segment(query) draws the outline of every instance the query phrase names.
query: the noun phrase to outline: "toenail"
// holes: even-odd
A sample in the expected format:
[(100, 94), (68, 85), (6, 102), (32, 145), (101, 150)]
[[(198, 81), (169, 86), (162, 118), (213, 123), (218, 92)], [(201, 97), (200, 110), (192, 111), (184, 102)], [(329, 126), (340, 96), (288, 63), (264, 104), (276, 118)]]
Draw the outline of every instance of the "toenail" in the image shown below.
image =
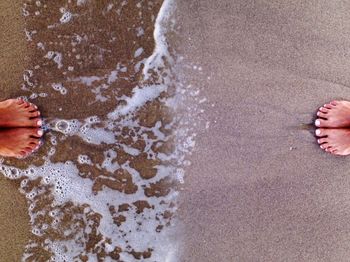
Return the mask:
[(40, 115), (40, 111), (38, 111), (37, 115)]
[(41, 126), (42, 125), (42, 121), (40, 120), (38, 120), (37, 123), (38, 126)]
[(320, 143), (320, 139), (317, 139), (317, 142)]
[(317, 119), (315, 122), (316, 127), (317, 126), (320, 126), (320, 120)]
[(320, 145), (320, 148), (323, 149), (323, 147), (324, 146)]
[(40, 137), (41, 136), (43, 135), (43, 130), (38, 130), (37, 133)]
[(320, 129), (316, 129), (315, 133), (317, 134), (315, 135), (320, 135), (321, 132)]
[(320, 112), (317, 112), (317, 116), (321, 115), (320, 114)]

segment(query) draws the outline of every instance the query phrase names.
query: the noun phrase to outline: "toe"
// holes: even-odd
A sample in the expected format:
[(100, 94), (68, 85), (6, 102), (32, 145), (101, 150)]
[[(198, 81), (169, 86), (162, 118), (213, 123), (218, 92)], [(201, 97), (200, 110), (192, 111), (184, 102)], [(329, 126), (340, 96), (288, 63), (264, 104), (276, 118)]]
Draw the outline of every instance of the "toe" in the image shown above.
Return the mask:
[(327, 126), (327, 120), (321, 119), (319, 118), (315, 120), (315, 126), (319, 127), (323, 127)]
[(326, 153), (327, 152), (331, 152), (332, 151), (332, 147), (327, 147), (329, 148), (325, 148)]
[[(327, 114), (320, 111), (318, 111), (317, 114), (317, 116), (324, 118), (328, 119), (327, 118)], [(316, 123), (315, 122), (315, 124), (316, 124)]]
[(25, 102), (22, 98), (18, 98), (16, 102), (17, 102), (18, 105), (20, 105), (24, 103)]
[(34, 151), (37, 146), (38, 145), (34, 144), (30, 143), (32, 144), (28, 144), (27, 148), (30, 148), (31, 151)]
[(332, 149), (331, 152), (332, 154), (337, 155), (338, 150), (336, 149)]
[(326, 150), (329, 146), (329, 144), (328, 143), (324, 143), (320, 145), (320, 148)]
[(42, 129), (38, 128), (32, 128), (29, 133), (29, 137), (30, 136), (33, 138), (38, 138), (42, 137), (44, 132), (43, 131)]
[(336, 106), (339, 102), (340, 101), (334, 100), (330, 102), (331, 105)]
[(40, 112), (38, 111), (34, 111), (36, 112), (31, 112), (29, 113), (29, 117), (33, 118), (36, 117), (40, 116)]
[(27, 154), (28, 154), (32, 153), (33, 149), (30, 147), (26, 147), (25, 150)]
[(28, 108), (29, 111), (32, 112), (37, 111), (38, 107), (37, 109), (37, 106), (31, 103), (30, 102), (30, 106)]
[(316, 136), (321, 137), (327, 136), (326, 131), (326, 129), (320, 128), (316, 129), (315, 132)]
[(39, 139), (35, 138), (30, 138), (29, 141), (29, 143), (34, 145), (35, 146), (39, 145), (40, 141)]
[(323, 108), (324, 107), (328, 109), (330, 109), (334, 108), (334, 105), (330, 104), (324, 104)]
[(317, 140), (318, 144), (322, 144), (327, 143), (327, 138), (321, 138)]
[(25, 150), (23, 150), (19, 152), (17, 156), (17, 158), (24, 158), (27, 154)]
[(36, 117), (37, 118), (34, 118), (30, 120), (31, 124), (31, 126), (35, 127), (38, 126), (36, 127), (41, 127), (42, 125), (42, 120), (40, 118)]
[(27, 114), (28, 119), (24, 121), (21, 123), (23, 127), (41, 127), (43, 123), (43, 121), (39, 118), (37, 117), (33, 118), (29, 115)]
[(324, 107), (320, 107), (319, 110), (320, 112), (327, 113), (329, 112), (329, 109)]
[(20, 105), (24, 108), (28, 108), (30, 105), (30, 103), (26, 101), (25, 101)]

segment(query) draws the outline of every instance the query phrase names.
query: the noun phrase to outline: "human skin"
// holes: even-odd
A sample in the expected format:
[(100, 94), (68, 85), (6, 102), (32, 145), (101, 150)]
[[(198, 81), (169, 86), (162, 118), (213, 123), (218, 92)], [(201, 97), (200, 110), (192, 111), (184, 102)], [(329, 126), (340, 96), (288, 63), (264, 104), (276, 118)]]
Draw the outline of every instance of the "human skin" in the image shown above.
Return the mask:
[(316, 129), (316, 136), (320, 137), (317, 141), (320, 145), (321, 149), (324, 149), (325, 151), (335, 155), (341, 155), (345, 156), (350, 154), (350, 101), (333, 101), (320, 108), (317, 113), (318, 119), (316, 119), (315, 124), (316, 126), (321, 128)]
[(43, 134), (43, 130), (40, 128), (42, 124), (37, 106), (22, 99), (10, 99), (0, 102), (0, 155), (6, 157), (13, 157), (22, 158), (27, 156), (40, 147), (40, 138)]

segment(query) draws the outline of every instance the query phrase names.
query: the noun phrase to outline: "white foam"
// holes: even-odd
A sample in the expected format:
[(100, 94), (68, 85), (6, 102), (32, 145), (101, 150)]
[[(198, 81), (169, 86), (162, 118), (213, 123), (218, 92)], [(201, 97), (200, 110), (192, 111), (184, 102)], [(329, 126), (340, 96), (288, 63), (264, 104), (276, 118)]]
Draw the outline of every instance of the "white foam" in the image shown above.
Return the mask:
[(93, 76), (86, 76), (82, 77), (71, 79), (71, 81), (77, 81), (82, 83), (88, 86), (90, 86), (94, 83), (92, 82), (98, 81), (102, 79), (101, 77)]
[(86, 0), (77, 0), (77, 5), (79, 6), (83, 5), (88, 1)]
[(165, 0), (162, 5), (158, 14), (155, 24), (154, 34), (153, 34), (155, 41), (155, 47), (152, 55), (148, 58), (144, 64), (143, 73), (145, 79), (148, 79), (150, 77), (149, 70), (152, 69), (156, 69), (159, 67), (163, 67), (164, 65), (163, 56), (170, 60), (168, 62), (172, 63), (173, 61), (169, 53), (167, 41), (166, 36), (167, 29), (162, 25), (168, 21), (168, 19), (171, 15), (175, 4), (173, 0)]
[(72, 13), (64, 9), (62, 11), (63, 13), (60, 19), (60, 21), (62, 24), (69, 23), (71, 20), (73, 16)]
[(141, 27), (137, 27), (136, 29), (137, 35), (136, 33), (137, 37), (139, 37), (144, 35), (144, 29)]
[(144, 49), (141, 47), (139, 48), (135, 51), (134, 56), (135, 58), (139, 56), (143, 53)]
[(167, 90), (167, 86), (163, 85), (149, 85), (151, 86), (146, 86), (142, 88), (136, 86), (133, 90), (133, 96), (129, 98), (130, 97), (125, 97), (126, 105), (118, 107), (117, 109), (107, 115), (111, 119), (115, 119), (119, 117), (119, 116), (123, 116), (131, 113), (137, 109), (143, 106), (146, 102), (151, 101), (157, 98), (160, 94), (162, 92)]
[[(28, 182), (39, 177), (43, 177), (43, 182), (47, 185), (52, 185), (55, 198), (53, 209), (49, 214), (56, 219), (50, 224), (45, 224), (40, 227), (33, 227), (32, 233), (38, 236), (42, 236), (45, 232), (51, 228), (57, 228), (61, 222), (61, 215), (55, 211), (55, 207), (72, 200), (75, 205), (88, 204), (85, 213), (93, 212), (101, 214), (101, 220), (97, 231), (102, 234), (104, 240), (110, 239), (109, 245), (108, 249), (112, 250), (117, 246), (123, 248), (123, 250), (128, 250), (128, 246), (132, 246), (136, 250), (146, 250), (150, 247), (154, 248), (161, 245), (167, 238), (167, 234), (157, 234), (157, 239), (155, 239), (154, 232), (161, 218), (158, 214), (165, 211), (165, 209), (169, 210), (169, 207), (163, 207), (158, 203), (161, 201), (171, 201), (178, 195), (175, 192), (159, 199), (157, 198), (146, 198), (151, 206), (157, 206), (157, 210), (151, 209), (145, 209), (142, 214), (138, 214), (132, 203), (144, 198), (143, 194), (143, 190), (138, 190), (135, 194), (127, 195), (111, 189), (105, 188), (96, 195), (92, 190), (93, 182), (89, 179), (84, 179), (79, 176), (79, 172), (77, 168), (72, 162), (60, 163), (54, 163), (46, 162), (44, 166), (36, 167), (32, 166), (27, 169), (21, 170), (3, 166), (5, 175), (10, 178), (19, 177), (31, 173), (31, 176), (21, 182), (21, 188), (24, 190)], [(67, 261), (73, 261), (75, 256), (85, 252), (84, 246), (77, 246), (75, 240), (59, 241), (52, 242), (48, 239), (45, 246), (55, 254), (56, 261), (60, 261), (63, 255)], [(113, 220), (109, 210), (109, 205), (117, 206), (124, 203), (130, 203), (129, 211), (124, 211), (123, 215), (128, 218), (120, 227), (113, 229)], [(34, 189), (25, 195), (31, 203), (31, 210), (33, 210), (35, 205), (35, 197), (46, 192)], [(151, 257), (156, 261), (161, 261), (162, 251)], [(122, 253), (126, 261), (133, 261), (133, 257), (127, 253)], [(34, 213), (30, 211), (32, 223), (41, 211)], [(111, 151), (108, 153), (110, 159), (114, 159), (117, 155)], [(110, 164), (105, 163), (107, 169), (113, 171), (116, 167), (112, 168)], [(79, 235), (84, 233), (85, 229), (81, 233), (77, 232), (76, 239), (79, 239)], [(90, 254), (90, 259), (94, 260), (94, 255)], [(64, 234), (69, 235), (69, 230)], [(86, 156), (81, 158), (86, 160)]]
[(61, 53), (59, 52), (52, 51), (48, 51), (48, 52), (44, 57), (54, 61), (57, 65), (57, 66), (59, 69), (63, 67), (62, 60), (63, 58)]
[(78, 162), (81, 164), (93, 165), (93, 164), (89, 156), (85, 155), (79, 155), (78, 158)]
[(67, 94), (67, 89), (61, 84), (63, 83), (54, 83), (51, 85), (54, 90), (59, 92), (63, 95)]

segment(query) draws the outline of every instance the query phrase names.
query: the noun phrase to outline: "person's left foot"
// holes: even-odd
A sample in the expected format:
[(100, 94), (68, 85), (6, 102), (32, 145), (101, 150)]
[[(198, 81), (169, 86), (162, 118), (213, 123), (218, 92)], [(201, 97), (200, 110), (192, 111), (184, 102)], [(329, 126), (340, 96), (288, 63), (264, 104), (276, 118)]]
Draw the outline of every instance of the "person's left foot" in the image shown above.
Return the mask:
[(318, 128), (320, 129), (316, 129), (316, 136), (320, 137), (317, 141), (320, 145), (321, 149), (324, 149), (325, 151), (335, 155), (341, 155), (345, 156), (350, 154), (350, 129), (344, 129), (346, 128), (338, 129), (330, 129)]
[(336, 101), (336, 100), (326, 104), (320, 108), (319, 109), (317, 113), (318, 119), (316, 119), (315, 124), (317, 127), (340, 128), (346, 127), (350, 127), (350, 102), (348, 101)]

